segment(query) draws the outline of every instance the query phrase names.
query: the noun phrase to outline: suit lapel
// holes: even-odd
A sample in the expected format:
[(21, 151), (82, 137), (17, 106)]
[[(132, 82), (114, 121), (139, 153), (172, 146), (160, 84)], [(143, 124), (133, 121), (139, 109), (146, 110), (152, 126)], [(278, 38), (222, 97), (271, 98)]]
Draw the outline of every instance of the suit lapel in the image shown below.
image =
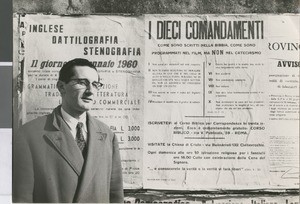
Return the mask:
[(88, 147), (87, 156), (84, 167), (81, 183), (79, 187), (77, 195), (75, 199), (75, 202), (79, 202), (82, 194), (83, 194), (86, 188), (87, 188), (100, 165), (100, 163), (105, 163), (105, 159), (103, 155), (104, 148), (107, 135), (107, 134), (102, 132), (100, 128), (97, 124), (94, 118), (92, 117), (88, 114), (88, 121), (87, 125), (88, 129)]
[(67, 125), (63, 120), (60, 114), (59, 115), (59, 110), (60, 106), (54, 110), (53, 115), (53, 126), (58, 130), (56, 131), (50, 131), (45, 134), (45, 135), (53, 145), (54, 147), (60, 154), (71, 167), (75, 172), (78, 176), (80, 176), (84, 164), (84, 160), (80, 150), (79, 149)]

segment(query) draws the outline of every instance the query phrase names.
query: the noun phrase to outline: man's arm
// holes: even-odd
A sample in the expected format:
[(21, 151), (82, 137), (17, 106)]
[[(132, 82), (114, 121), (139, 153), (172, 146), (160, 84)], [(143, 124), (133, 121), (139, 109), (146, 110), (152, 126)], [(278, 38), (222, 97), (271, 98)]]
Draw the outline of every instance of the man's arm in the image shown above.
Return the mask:
[(110, 187), (110, 202), (113, 203), (123, 203), (124, 201), (123, 185), (122, 174), (122, 169), (121, 165), (119, 149), (118, 144), (117, 138), (114, 134), (113, 142), (112, 140), (113, 146), (112, 166), (111, 182)]
[(24, 136), (24, 130), (20, 130), (17, 134), (14, 135), (13, 146), (13, 176), (12, 181), (13, 179), (12, 190), (12, 196), (13, 202), (26, 202), (30, 203), (33, 202), (33, 188), (34, 184), (33, 165), (31, 152), (27, 141)]

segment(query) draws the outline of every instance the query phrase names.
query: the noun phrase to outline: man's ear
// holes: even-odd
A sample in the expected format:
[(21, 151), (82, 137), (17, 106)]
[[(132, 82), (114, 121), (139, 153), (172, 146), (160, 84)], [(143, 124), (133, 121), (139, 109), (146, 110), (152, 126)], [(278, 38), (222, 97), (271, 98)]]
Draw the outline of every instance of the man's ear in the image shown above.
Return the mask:
[(60, 94), (63, 95), (64, 95), (65, 91), (66, 93), (65, 88), (65, 82), (64, 82), (60, 80), (58, 80), (57, 85), (56, 84), (58, 91), (59, 89)]

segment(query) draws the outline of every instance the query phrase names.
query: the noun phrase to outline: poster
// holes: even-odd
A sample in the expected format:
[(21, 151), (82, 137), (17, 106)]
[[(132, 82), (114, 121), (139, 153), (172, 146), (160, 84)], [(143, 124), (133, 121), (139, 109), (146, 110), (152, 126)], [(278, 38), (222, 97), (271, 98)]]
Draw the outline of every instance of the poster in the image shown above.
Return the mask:
[(210, 16), (196, 15), (148, 15), (145, 20), (145, 28), (149, 34), (146, 39), (145, 97), (144, 170), (143, 183), (146, 188), (161, 189), (194, 190), (273, 188), (298, 188), (299, 182), (299, 27), (299, 16), (239, 15)]
[(36, 15), (19, 16), (19, 56), (18, 63), (19, 75), (18, 104), (21, 111), (18, 116), (21, 124), (48, 113), (61, 102), (56, 86), (57, 74), (63, 63), (75, 57), (87, 58), (97, 65), (101, 80), (105, 85), (97, 94), (92, 114), (110, 126), (119, 138), (124, 178), (124, 187), (128, 189), (191, 190), (292, 189), (299, 188), (299, 24), (299, 15), (169, 15), (113, 16), (98, 15), (86, 16), (68, 16)]
[(87, 58), (96, 66), (101, 80), (104, 85), (96, 94), (91, 114), (108, 125), (118, 138), (121, 156), (124, 178), (124, 187), (129, 188), (140, 188), (142, 184), (141, 180), (142, 156), (143, 112), (143, 57), (144, 50), (142, 30), (131, 28), (139, 28), (143, 26), (143, 22), (138, 18), (115, 16), (93, 16), (83, 17), (36, 15), (27, 15), (19, 18), (20, 47), (19, 64), (19, 81), (21, 85), (18, 90), (21, 109), (19, 117), (22, 124), (39, 116), (51, 113), (54, 108), (61, 103), (61, 97), (56, 85), (58, 78), (58, 72), (64, 63), (74, 58)]

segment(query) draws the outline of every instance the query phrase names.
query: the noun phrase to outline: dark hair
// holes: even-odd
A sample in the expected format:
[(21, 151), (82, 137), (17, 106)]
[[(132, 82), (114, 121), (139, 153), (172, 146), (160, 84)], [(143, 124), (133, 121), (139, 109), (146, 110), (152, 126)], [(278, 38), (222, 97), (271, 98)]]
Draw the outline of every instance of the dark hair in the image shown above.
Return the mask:
[(59, 80), (63, 81), (64, 82), (68, 83), (70, 79), (74, 74), (73, 69), (76, 66), (87, 66), (96, 70), (97, 71), (96, 67), (90, 61), (86, 59), (80, 58), (76, 58), (74, 59), (69, 61), (65, 63), (62, 67), (59, 72)]

